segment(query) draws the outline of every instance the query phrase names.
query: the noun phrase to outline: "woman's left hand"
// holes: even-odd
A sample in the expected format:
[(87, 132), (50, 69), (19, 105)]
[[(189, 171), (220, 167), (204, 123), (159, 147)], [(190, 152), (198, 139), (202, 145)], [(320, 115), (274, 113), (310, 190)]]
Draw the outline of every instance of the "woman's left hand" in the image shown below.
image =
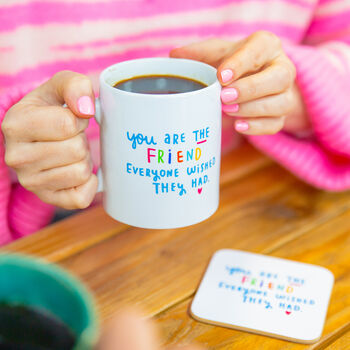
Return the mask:
[(259, 31), (240, 41), (235, 43), (217, 39), (210, 39), (205, 41), (174, 49), (170, 52), (170, 56), (193, 59), (205, 62), (218, 68), (218, 78), (223, 88), (221, 93), (222, 109), (225, 114), (235, 117), (235, 129), (239, 132), (252, 135), (273, 134), (283, 129), (290, 131), (300, 131), (308, 128), (308, 121), (301, 97), (295, 83), (296, 71), (294, 65), (284, 52), (280, 39), (272, 33), (264, 31)]

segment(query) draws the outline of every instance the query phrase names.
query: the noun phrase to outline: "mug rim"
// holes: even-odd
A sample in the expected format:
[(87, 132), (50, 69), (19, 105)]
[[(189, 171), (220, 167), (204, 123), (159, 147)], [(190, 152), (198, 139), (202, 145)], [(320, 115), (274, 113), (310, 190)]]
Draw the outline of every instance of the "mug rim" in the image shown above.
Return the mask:
[(91, 341), (91, 345), (97, 343), (99, 332), (99, 324), (97, 311), (92, 296), (80, 280), (61, 267), (40, 257), (23, 254), (7, 252), (0, 252), (0, 264), (5, 263), (15, 264), (16, 266), (37, 271), (46, 275), (57, 281), (66, 283), (76, 290), (86, 310), (86, 314), (88, 318), (87, 322), (87, 326), (77, 338), (77, 342), (74, 347), (74, 349), (81, 349), (83, 338), (87, 337), (89, 342)]
[[(120, 94), (127, 96), (141, 96), (144, 98), (155, 98), (159, 99), (168, 98), (179, 98), (191, 96), (209, 92), (214, 89), (221, 85), (216, 77), (214, 82), (201, 89), (187, 92), (183, 92), (172, 94), (154, 94), (134, 92), (126, 91), (118, 89), (106, 82), (106, 77), (110, 72), (110, 70), (122, 65), (127, 64), (137, 63), (141, 61), (175, 61), (193, 64), (209, 69), (216, 75), (216, 69), (213, 67), (203, 62), (198, 61), (189, 59), (178, 58), (164, 57), (152, 57), (148, 58), (140, 58), (129, 60), (122, 61), (109, 66), (104, 69), (101, 73), (99, 79), (101, 87), (103, 85), (115, 93)], [(187, 75), (183, 77), (188, 78)]]

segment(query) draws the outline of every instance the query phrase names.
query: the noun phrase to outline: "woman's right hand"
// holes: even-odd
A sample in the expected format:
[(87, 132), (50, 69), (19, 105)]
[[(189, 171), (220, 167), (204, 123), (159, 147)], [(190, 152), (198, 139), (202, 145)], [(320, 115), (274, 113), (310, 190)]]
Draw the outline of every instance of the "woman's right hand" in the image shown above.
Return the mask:
[[(92, 202), (97, 189), (97, 178), (92, 172), (92, 163), (84, 129), (88, 127), (88, 119), (95, 114), (93, 89), (90, 79), (83, 75), (68, 71), (62, 71), (53, 76), (50, 80), (28, 94), (8, 111), (1, 125), (5, 140), (5, 161), (7, 165), (15, 170), (21, 185), (38, 196), (44, 202), (68, 209), (85, 208)], [(68, 108), (62, 105), (66, 104)]]

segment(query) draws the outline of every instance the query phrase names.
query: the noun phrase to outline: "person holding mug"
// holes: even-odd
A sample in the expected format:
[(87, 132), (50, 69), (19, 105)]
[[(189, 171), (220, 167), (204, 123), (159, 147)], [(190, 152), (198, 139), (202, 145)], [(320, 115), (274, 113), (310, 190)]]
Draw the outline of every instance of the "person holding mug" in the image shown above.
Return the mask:
[(217, 77), (222, 87), (221, 98), (223, 111), (226, 116), (223, 137), (223, 147), (231, 147), (234, 130), (246, 136), (251, 143), (308, 183), (322, 189), (340, 191), (350, 188), (350, 152), (348, 138), (350, 107), (349, 100), (349, 48), (346, 28), (349, 24), (349, 6), (338, 0), (331, 4), (324, 0), (276, 1), (221, 1), (217, 0), (197, 1), (153, 1), (93, 0), (89, 1), (61, 0), (52, 3), (32, 1), (6, 0), (0, 6), (1, 29), (0, 98), (0, 116), (3, 141), (0, 145), (0, 223), (0, 243), (4, 244), (16, 238), (32, 233), (49, 223), (55, 206), (71, 209), (88, 207), (96, 194), (98, 181), (93, 169), (98, 161), (98, 126), (89, 120), (95, 115), (95, 95), (93, 86), (100, 71), (110, 64), (140, 57), (165, 56), (170, 52), (171, 57), (202, 61), (217, 68)]

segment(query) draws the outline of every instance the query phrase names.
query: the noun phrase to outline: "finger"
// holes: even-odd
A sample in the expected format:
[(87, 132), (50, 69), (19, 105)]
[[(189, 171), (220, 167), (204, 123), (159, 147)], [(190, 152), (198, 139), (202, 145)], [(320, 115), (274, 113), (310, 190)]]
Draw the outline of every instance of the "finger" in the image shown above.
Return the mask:
[(182, 58), (191, 59), (203, 62), (211, 65), (217, 67), (220, 61), (233, 50), (234, 46), (232, 42), (227, 41), (218, 39), (208, 39), (201, 42), (191, 44), (181, 47), (173, 49), (169, 52), (170, 57), (177, 58)]
[(8, 140), (20, 140), (21, 142), (42, 141), (55, 141), (68, 139), (76, 135), (85, 130), (88, 125), (88, 120), (74, 117), (76, 116), (67, 108), (59, 106), (45, 106), (21, 105), (13, 106), (6, 116), (6, 123), (2, 124), (2, 129)]
[(260, 31), (253, 34), (246, 39), (243, 45), (228, 58), (222, 62), (218, 68), (218, 78), (223, 85), (226, 86), (234, 80), (238, 79), (245, 74), (259, 71), (263, 66), (276, 58), (281, 52), (281, 43), (277, 36), (267, 31)]
[(269, 117), (252, 118), (240, 119), (235, 121), (235, 130), (240, 133), (248, 135), (265, 135), (274, 134), (282, 130), (284, 124), (285, 116), (281, 117), (274, 118), (276, 117), (267, 118)]
[(89, 206), (93, 200), (97, 190), (97, 185), (98, 183), (96, 175), (91, 175), (88, 181), (82, 185), (74, 188), (61, 190), (57, 191), (53, 191), (43, 190), (37, 193), (38, 197), (43, 201), (47, 203), (67, 209), (83, 209)]
[(125, 311), (116, 317), (108, 328), (104, 335), (102, 337), (101, 342), (98, 348), (100, 350), (155, 350), (159, 349), (158, 339), (154, 324), (142, 318), (140, 314), (133, 311)]
[(294, 102), (292, 93), (290, 89), (283, 93), (277, 95), (273, 95), (265, 97), (255, 100), (239, 104), (228, 104), (230, 105), (223, 104), (222, 109), (224, 113), (231, 116), (242, 117), (259, 117), (263, 116), (276, 117), (289, 114), (293, 110), (294, 106), (293, 107)]
[(293, 65), (289, 62), (283, 59), (277, 59), (272, 64), (262, 71), (242, 78), (235, 81), (227, 87), (222, 89), (221, 96), (222, 102), (228, 104), (245, 102), (257, 99), (266, 96), (282, 93), (292, 86), (295, 76), (295, 70)]
[(51, 190), (58, 190), (67, 189), (80, 186), (87, 182), (92, 174), (93, 164), (90, 158), (89, 154), (85, 159), (76, 163), (69, 165), (42, 171), (38, 175), (37, 181), (41, 187)]
[(31, 93), (28, 97), (29, 99), (34, 97), (42, 100), (48, 105), (61, 105), (66, 104), (73, 113), (78, 117), (85, 118), (89, 118), (95, 114), (95, 108), (94, 103), (95, 99), (91, 81), (87, 76), (71, 71), (61, 71), (53, 76), (52, 78)]
[(92, 173), (93, 165), (89, 155), (82, 161), (69, 165), (42, 171), (34, 174), (29, 174), (25, 171), (18, 171), (18, 179), (22, 186), (30, 190), (34, 190), (42, 188), (48, 190), (54, 191), (76, 187), (77, 187), (85, 183), (89, 180)]
[(78, 162), (84, 159), (88, 156), (88, 144), (85, 133), (83, 132), (76, 136), (67, 140), (62, 141), (21, 143), (9, 143), (6, 149), (6, 155), (5, 160), (7, 165), (15, 169), (21, 168), (24, 169), (29, 169), (33, 172), (37, 172), (68, 165)]

